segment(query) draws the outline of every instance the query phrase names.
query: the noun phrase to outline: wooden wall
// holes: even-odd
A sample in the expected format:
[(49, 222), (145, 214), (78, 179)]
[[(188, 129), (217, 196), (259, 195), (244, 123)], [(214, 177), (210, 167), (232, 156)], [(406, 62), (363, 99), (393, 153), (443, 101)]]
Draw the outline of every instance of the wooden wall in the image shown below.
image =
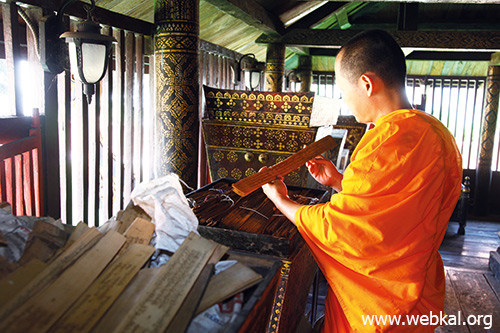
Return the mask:
[[(106, 76), (96, 88), (96, 92), (90, 104), (86, 102), (81, 83), (73, 80), (69, 69), (58, 75), (42, 72), (36, 49), (35, 39), (18, 13), (19, 8), (13, 3), (2, 4), (5, 42), (2, 49), (8, 63), (13, 115), (18, 118), (23, 114), (21, 91), (40, 95), (44, 170), (43, 177), (45, 204), (45, 213), (66, 223), (75, 224), (81, 221), (98, 226), (129, 204), (131, 191), (138, 183), (154, 178), (152, 162), (154, 149), (154, 75), (149, 70), (154, 68), (152, 53), (152, 37), (153, 25), (143, 21), (136, 20), (97, 8), (94, 16), (103, 27), (102, 33), (114, 36), (118, 42), (115, 46)], [(241, 55), (221, 47), (201, 41), (200, 50), (200, 83), (214, 87), (232, 89), (241, 87), (232, 83), (231, 63), (238, 60)], [(40, 82), (40, 91), (28, 91), (17, 84), (19, 59), (30, 59), (38, 65), (37, 71), (32, 77)], [(60, 6), (53, 1), (26, 0), (32, 6), (22, 7), (37, 26), (44, 15), (50, 14)], [(210, 182), (201, 130), (200, 131), (200, 147), (199, 187)], [(76, 23), (75, 17), (81, 17), (85, 13), (79, 3), (67, 9), (72, 16), (71, 25)], [(202, 101), (198, 115), (202, 118), (204, 106)], [(203, 102), (203, 92), (200, 88), (200, 98)]]

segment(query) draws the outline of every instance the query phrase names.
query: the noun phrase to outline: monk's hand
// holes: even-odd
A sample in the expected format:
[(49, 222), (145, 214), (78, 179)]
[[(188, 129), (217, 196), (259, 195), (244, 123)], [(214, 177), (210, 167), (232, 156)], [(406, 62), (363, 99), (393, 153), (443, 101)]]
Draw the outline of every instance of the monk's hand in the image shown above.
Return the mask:
[(338, 171), (333, 162), (327, 159), (320, 155), (306, 162), (306, 167), (308, 168), (309, 172), (314, 179), (320, 183), (324, 185), (329, 186), (339, 191), (339, 189), (343, 175)]
[[(277, 176), (277, 178), (262, 186), (263, 191), (266, 195), (272, 201), (280, 197), (288, 197), (287, 192), (287, 188), (283, 180), (283, 176)], [(262, 167), (259, 171), (259, 172), (264, 170), (268, 168), (266, 167)]]

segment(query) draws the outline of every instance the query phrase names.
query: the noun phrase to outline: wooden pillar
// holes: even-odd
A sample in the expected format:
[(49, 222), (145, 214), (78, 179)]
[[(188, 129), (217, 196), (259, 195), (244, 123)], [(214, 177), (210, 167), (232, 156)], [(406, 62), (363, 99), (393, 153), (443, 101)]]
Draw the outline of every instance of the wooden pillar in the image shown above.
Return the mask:
[(311, 56), (307, 55), (300, 55), (298, 59), (299, 60), (298, 69), (300, 76), (301, 81), (300, 92), (308, 92), (311, 90), (312, 76), (312, 60)]
[(170, 173), (175, 173), (182, 180), (195, 189), (197, 185), (199, 121), (198, 111), (199, 107), (199, 0), (155, 0), (155, 21), (156, 29), (155, 40), (156, 120), (157, 126), (155, 144), (156, 176), (160, 177)]
[(276, 43), (271, 43), (273, 44), (268, 44), (266, 58), (265, 85), (264, 91), (282, 92), (284, 69), (285, 50), (286, 48), (284, 44)]
[(488, 214), (488, 201), (490, 189), (492, 170), (491, 171), (493, 150), (499, 103), (500, 73), (500, 66), (494, 65), (490, 65), (488, 71), (485, 93), (485, 105), (481, 138), (479, 161), (476, 169), (475, 204), (475, 215), (483, 216)]

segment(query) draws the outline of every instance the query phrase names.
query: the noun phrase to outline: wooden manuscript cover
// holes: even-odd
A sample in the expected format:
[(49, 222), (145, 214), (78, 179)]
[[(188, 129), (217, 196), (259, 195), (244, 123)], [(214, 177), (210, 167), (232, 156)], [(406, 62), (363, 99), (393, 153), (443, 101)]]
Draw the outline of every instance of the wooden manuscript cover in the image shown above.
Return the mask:
[(225, 90), (203, 86), (206, 100), (207, 115), (209, 119), (213, 120), (236, 121), (241, 121), (264, 124), (308, 127), (314, 98), (314, 92), (296, 93), (252, 91), (236, 90)]

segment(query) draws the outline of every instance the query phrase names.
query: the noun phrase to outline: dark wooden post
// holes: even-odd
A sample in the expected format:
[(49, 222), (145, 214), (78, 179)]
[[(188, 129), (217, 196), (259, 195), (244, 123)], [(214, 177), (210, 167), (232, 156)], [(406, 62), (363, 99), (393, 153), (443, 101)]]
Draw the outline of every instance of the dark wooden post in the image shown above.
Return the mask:
[(298, 59), (299, 63), (298, 65), (298, 69), (300, 76), (301, 81), (300, 92), (308, 92), (311, 90), (312, 76), (312, 57), (308, 55), (300, 55)]
[(191, 187), (196, 188), (197, 184), (199, 120), (198, 110), (199, 106), (199, 0), (156, 0), (155, 5), (155, 23), (156, 27), (155, 40), (156, 114), (157, 129), (155, 144), (156, 176), (163, 176), (169, 173), (174, 173)]
[(6, 64), (7, 78), (9, 82), (8, 87), (8, 96), (12, 115), (23, 116), (24, 112), (23, 108), (21, 90), (22, 92), (21, 81), (20, 63), (21, 59), (20, 35), (17, 8), (16, 2), (7, 1), (7, 3), (1, 5), (2, 11), (4, 42)]
[(496, 65), (490, 65), (488, 71), (485, 93), (485, 104), (480, 149), (479, 160), (476, 171), (475, 202), (474, 214), (480, 216), (488, 215), (488, 201), (490, 189), (492, 172), (491, 168), (495, 133), (497, 120), (499, 100), (500, 76), (500, 66)]
[(284, 66), (285, 50), (286, 48), (284, 44), (275, 43), (268, 44), (266, 58), (265, 84), (264, 91), (281, 92), (282, 90), (283, 82)]

